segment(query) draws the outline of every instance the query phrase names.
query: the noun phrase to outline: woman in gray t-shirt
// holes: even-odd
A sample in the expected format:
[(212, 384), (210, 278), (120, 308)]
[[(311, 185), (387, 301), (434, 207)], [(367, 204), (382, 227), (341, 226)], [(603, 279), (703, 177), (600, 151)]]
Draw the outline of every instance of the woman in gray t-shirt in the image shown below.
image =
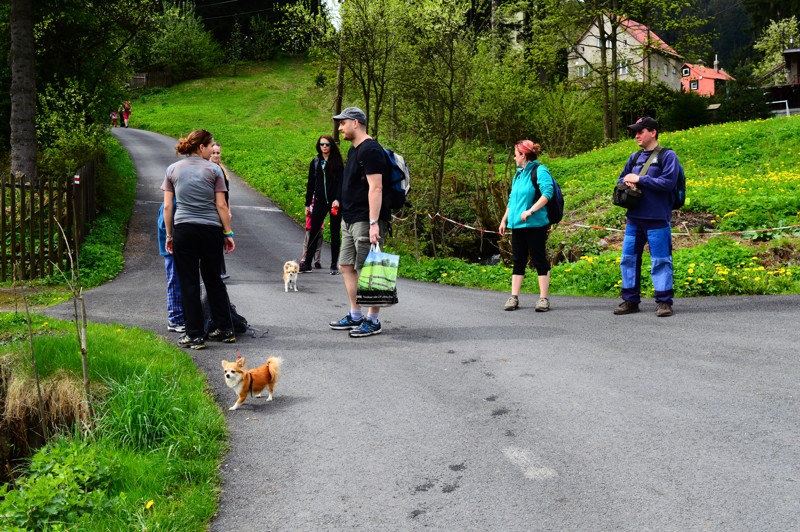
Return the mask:
[[(181, 298), (184, 311), (186, 332), (178, 341), (178, 345), (200, 350), (205, 347), (200, 281), (201, 276), (205, 286), (215, 329), (208, 333), (209, 339), (231, 343), (235, 341), (228, 297), (225, 285), (220, 278), (220, 264), (223, 251), (230, 254), (235, 248), (230, 222), (231, 218), (225, 198), (227, 190), (222, 172), (219, 166), (209, 161), (212, 153), (213, 136), (206, 130), (195, 130), (185, 138), (180, 139), (175, 152), (188, 157), (169, 166), (161, 188), (164, 192), (164, 220), (166, 228), (166, 250), (174, 255), (175, 264), (181, 290)], [(173, 198), (177, 201), (173, 210)]]

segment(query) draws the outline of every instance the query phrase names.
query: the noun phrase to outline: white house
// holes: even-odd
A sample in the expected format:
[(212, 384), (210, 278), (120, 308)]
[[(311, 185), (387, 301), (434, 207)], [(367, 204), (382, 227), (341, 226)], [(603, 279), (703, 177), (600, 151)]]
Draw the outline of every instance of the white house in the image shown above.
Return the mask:
[[(626, 18), (621, 18), (616, 28), (617, 60), (618, 80), (627, 81), (662, 83), (675, 91), (681, 91), (681, 68), (683, 64), (683, 58), (657, 35), (642, 24)], [(601, 41), (599, 21), (597, 21), (583, 33), (568, 57), (568, 73), (571, 80), (578, 82), (585, 78), (593, 78), (593, 67), (601, 64)], [(602, 20), (607, 38), (606, 43), (606, 53), (607, 61), (611, 62), (612, 34), (612, 24), (609, 16), (603, 16)]]

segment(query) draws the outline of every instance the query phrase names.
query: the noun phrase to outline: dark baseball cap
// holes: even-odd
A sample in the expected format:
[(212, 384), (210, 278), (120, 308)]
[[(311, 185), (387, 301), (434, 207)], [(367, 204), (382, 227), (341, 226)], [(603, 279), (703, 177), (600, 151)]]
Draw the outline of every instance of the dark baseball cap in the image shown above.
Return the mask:
[(364, 112), (360, 108), (354, 107), (348, 107), (339, 114), (333, 117), (334, 120), (343, 120), (347, 119), (356, 120), (361, 124), (366, 124), (366, 117)]
[(643, 129), (656, 130), (657, 132), (660, 128), (658, 122), (654, 119), (648, 116), (645, 116), (640, 118), (633, 124), (627, 126), (627, 128), (633, 131), (637, 132)]

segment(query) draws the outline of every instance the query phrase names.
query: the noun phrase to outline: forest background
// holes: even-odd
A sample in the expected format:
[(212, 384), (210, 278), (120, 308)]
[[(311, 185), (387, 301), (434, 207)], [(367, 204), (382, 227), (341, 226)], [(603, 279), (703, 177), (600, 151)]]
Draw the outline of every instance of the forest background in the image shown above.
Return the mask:
[[(35, 49), (35, 158), (39, 175), (71, 175), (70, 170), (108, 145), (108, 113), (124, 99), (149, 96), (132, 92), (128, 84), (134, 71), (164, 71), (176, 82), (211, 75), (243, 76), (252, 65), (289, 56), (306, 58), (321, 106), (359, 105), (368, 112), (370, 133), (411, 160), (414, 177), (412, 207), (402, 214), (394, 244), (397, 251), (414, 257), (428, 274), (405, 273), (443, 281), (442, 259), (489, 263), (506, 256), (508, 243), (493, 233), (505, 207), (511, 173), (510, 148), (519, 138), (532, 138), (545, 148), (544, 162), (554, 168), (567, 189), (569, 220), (619, 228), (625, 213), (608, 205), (604, 191), (585, 184), (574, 171), (597, 149), (615, 145), (624, 126), (644, 114), (655, 116), (669, 133), (710, 123), (770, 117), (763, 91), (752, 76), (775, 62), (774, 53), (799, 37), (796, 16), (800, 2), (694, 0), (677, 4), (664, 0), (596, 1), (546, 0), (541, 2), (443, 1), (352, 0), (339, 5), (335, 17), (315, 2), (237, 2), (127, 0), (120, 2), (38, 2), (30, 12)], [(578, 86), (567, 79), (566, 56), (579, 35), (600, 15), (610, 13), (644, 22), (689, 61), (711, 63), (716, 56), (737, 79), (713, 100), (671, 91), (659, 84), (620, 82), (615, 68), (599, 68)], [(798, 213), (793, 204), (751, 217), (718, 204), (710, 209), (696, 196), (683, 223), (690, 230), (759, 230), (790, 225)], [(554, 262), (573, 262), (611, 250), (615, 243), (611, 232), (590, 232), (561, 224), (550, 239)], [(0, 124), (10, 123), (10, 131), (1, 131), (3, 144), (15, 150), (11, 101), (0, 103)], [(740, 234), (737, 242), (782, 239), (786, 232)], [(13, 49), (11, 24), (3, 27), (3, 46)], [(614, 172), (631, 145), (615, 151)], [(704, 110), (711, 101), (723, 104), (714, 116)], [(11, 70), (2, 69), (0, 80), (11, 86)]]

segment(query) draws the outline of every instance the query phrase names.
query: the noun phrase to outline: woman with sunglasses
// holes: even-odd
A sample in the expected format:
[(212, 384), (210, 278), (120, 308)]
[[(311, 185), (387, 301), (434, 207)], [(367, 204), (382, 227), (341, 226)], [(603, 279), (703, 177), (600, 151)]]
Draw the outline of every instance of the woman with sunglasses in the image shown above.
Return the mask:
[(330, 135), (322, 135), (316, 143), (316, 150), (318, 154), (311, 162), (309, 168), (305, 204), (305, 214), (311, 216), (309, 243), (305, 260), (300, 266), (300, 272), (308, 272), (312, 270), (312, 262), (318, 243), (318, 236), (322, 229), (326, 215), (330, 212), (331, 256), (330, 274), (335, 275), (339, 273), (338, 260), (341, 241), (341, 216), (339, 212), (340, 198), (344, 166), (339, 149)]

